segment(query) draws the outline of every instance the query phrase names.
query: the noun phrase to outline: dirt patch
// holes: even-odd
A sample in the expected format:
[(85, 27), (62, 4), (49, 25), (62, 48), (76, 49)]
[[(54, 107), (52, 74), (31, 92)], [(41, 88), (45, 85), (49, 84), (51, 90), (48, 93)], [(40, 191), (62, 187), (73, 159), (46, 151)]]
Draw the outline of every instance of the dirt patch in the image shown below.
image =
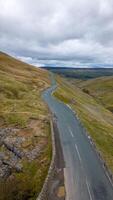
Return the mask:
[(43, 119), (39, 120), (41, 119), (37, 120), (34, 119), (30, 120), (29, 127), (29, 128), (33, 130), (33, 132), (34, 136), (38, 136), (36, 137), (41, 136), (45, 136), (46, 130), (45, 132), (45, 127), (44, 123), (48, 122), (46, 120), (45, 118), (45, 120)]
[(60, 186), (58, 189), (57, 195), (60, 199), (61, 198), (65, 196), (65, 190), (64, 186)]

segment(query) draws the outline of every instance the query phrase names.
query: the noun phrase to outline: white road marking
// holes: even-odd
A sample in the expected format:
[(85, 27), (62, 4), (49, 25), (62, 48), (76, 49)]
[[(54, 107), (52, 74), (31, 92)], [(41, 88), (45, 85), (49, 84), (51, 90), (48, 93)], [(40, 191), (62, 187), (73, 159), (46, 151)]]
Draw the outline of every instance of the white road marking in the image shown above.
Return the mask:
[(90, 190), (89, 184), (86, 178), (86, 183), (88, 192), (89, 194), (90, 200), (93, 200), (92, 197)]
[(113, 184), (107, 172), (106, 174), (113, 188)]
[(81, 163), (82, 161), (78, 148), (76, 144), (75, 143), (75, 147), (80, 161)]
[(67, 106), (68, 107), (72, 110), (71, 106), (68, 104), (66, 104)]
[(74, 137), (73, 133), (70, 128), (69, 126), (69, 131), (72, 137)]

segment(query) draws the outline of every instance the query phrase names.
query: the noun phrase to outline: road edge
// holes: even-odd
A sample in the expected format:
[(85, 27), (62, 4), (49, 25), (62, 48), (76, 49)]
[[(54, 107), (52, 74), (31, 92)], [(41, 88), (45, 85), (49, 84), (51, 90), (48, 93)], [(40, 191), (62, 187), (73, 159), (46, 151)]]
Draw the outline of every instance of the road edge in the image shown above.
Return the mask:
[(98, 150), (95, 144), (95, 143), (92, 138), (88, 132), (87, 128), (85, 127), (81, 120), (76, 112), (76, 111), (73, 110), (69, 104), (65, 104), (74, 114), (76, 117), (80, 125), (84, 130), (84, 132), (89, 141), (92, 146), (92, 147), (96, 153), (101, 163), (107, 177), (108, 177), (109, 181), (112, 186), (113, 189), (113, 174), (109, 168), (108, 168), (106, 163), (103, 158), (100, 151)]
[(53, 124), (53, 120), (55, 120), (51, 118), (50, 121), (51, 132), (52, 144), (52, 158), (49, 168), (48, 173), (47, 175), (44, 183), (40, 193), (36, 199), (37, 200), (44, 200), (47, 198), (47, 194), (48, 190), (47, 192), (48, 188), (48, 185), (50, 181), (54, 175), (55, 171), (55, 161), (56, 155), (55, 140), (54, 133)]

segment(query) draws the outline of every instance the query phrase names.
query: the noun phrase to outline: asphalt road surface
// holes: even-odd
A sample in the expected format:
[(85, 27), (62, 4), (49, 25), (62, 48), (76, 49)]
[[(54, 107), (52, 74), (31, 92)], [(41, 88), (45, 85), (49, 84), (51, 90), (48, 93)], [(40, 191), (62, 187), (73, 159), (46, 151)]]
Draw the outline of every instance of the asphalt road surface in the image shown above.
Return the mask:
[(52, 96), (52, 92), (55, 90), (56, 86), (54, 81), (53, 79), (53, 84), (51, 88), (50, 88), (44, 92), (43, 97), (47, 103), (53, 113), (56, 115), (57, 119), (57, 123), (60, 135), (60, 138), (64, 156), (65, 166), (64, 173), (65, 177), (66, 195), (66, 200), (113, 200), (113, 186), (105, 172), (101, 162), (100, 161), (88, 138), (85, 133), (84, 129), (81, 126), (75, 115), (69, 107), (62, 103), (58, 101)]

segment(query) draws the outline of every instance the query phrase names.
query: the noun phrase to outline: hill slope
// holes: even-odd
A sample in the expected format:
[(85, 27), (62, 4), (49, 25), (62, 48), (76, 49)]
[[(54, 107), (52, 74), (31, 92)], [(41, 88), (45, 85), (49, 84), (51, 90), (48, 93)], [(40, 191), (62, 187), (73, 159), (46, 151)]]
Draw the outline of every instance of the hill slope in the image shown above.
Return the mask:
[(0, 137), (1, 141), (0, 146), (0, 200), (10, 200), (17, 199), (21, 200), (26, 199), (35, 199), (40, 191), (48, 169), (51, 157), (51, 150), (50, 129), (48, 113), (48, 110), (45, 104), (41, 98), (41, 92), (48, 87), (50, 83), (49, 80), (48, 72), (44, 70), (31, 66), (13, 58), (6, 54), (0, 52)]
[[(25, 123), (31, 116), (36, 115), (42, 114), (45, 110), (46, 109), (44, 104), (42, 103), (40, 92), (44, 89), (49, 86), (49, 82), (48, 73), (44, 70), (37, 68), (31, 66), (15, 59), (3, 53), (0, 53), (0, 102), (1, 100), (0, 109), (1, 113), (0, 111), (1, 122), (4, 121), (7, 123), (19, 125), (25, 125)], [(15, 112), (15, 119), (13, 120), (14, 113), (11, 112)], [(23, 113), (26, 112), (25, 114)]]
[(89, 94), (94, 97), (97, 101), (101, 103), (108, 109), (112, 112), (113, 112), (113, 76), (109, 76), (111, 77), (103, 77), (90, 80), (85, 81), (80, 83), (79, 86), (83, 91)]

